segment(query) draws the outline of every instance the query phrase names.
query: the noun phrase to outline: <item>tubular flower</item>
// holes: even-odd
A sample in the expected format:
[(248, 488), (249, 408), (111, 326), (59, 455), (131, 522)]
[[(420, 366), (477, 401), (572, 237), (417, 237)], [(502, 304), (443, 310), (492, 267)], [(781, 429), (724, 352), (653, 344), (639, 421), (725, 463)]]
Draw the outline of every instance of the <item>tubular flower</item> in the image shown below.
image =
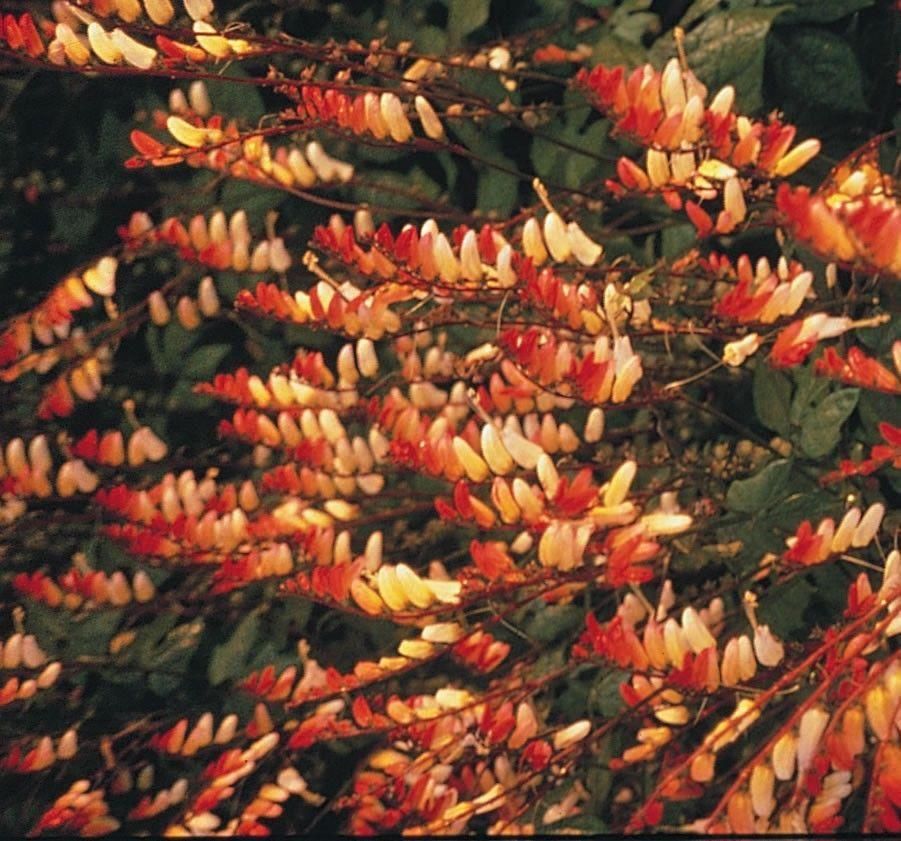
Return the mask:
[(787, 368), (797, 366), (805, 360), (822, 339), (840, 336), (855, 325), (849, 317), (831, 317), (823, 313), (817, 313), (793, 322), (783, 329), (778, 335), (769, 356), (769, 363), (776, 368)]
[(842, 460), (838, 469), (821, 477), (821, 482), (825, 485), (854, 475), (869, 475), (886, 465), (892, 465), (897, 468), (901, 466), (901, 427), (894, 426), (887, 422), (883, 422), (878, 425), (878, 430), (885, 443), (877, 444), (871, 448), (869, 458), (861, 461)]
[(777, 207), (792, 235), (811, 247), (817, 254), (825, 258), (898, 277), (901, 272), (901, 207), (894, 192), (885, 186), (888, 179), (873, 164), (865, 163), (850, 172), (840, 167), (836, 178), (813, 194), (806, 186), (793, 189), (785, 184), (780, 185), (776, 197)]
[(778, 262), (774, 271), (766, 258), (760, 258), (754, 268), (747, 254), (740, 256), (734, 267), (725, 256), (713, 254), (703, 262), (718, 275), (737, 280), (737, 284), (719, 298), (714, 307), (714, 315), (743, 323), (772, 323), (782, 317), (795, 314), (810, 294), (813, 275), (796, 261), (787, 262), (783, 256)]
[(819, 375), (837, 379), (847, 384), (880, 391), (901, 396), (901, 380), (898, 375), (884, 366), (877, 360), (868, 356), (858, 347), (849, 348), (846, 360), (832, 347), (827, 347), (820, 358), (814, 362), (814, 371)]
[(734, 113), (734, 89), (727, 85), (706, 105), (707, 90), (690, 70), (683, 71), (674, 57), (660, 73), (647, 64), (629, 73), (622, 67), (597, 66), (590, 71), (582, 69), (576, 77), (576, 83), (600, 110), (614, 118), (614, 131), (625, 134), (647, 147), (645, 170), (625, 157), (617, 163), (618, 182), (607, 182), (615, 194), (624, 190), (658, 191), (674, 210), (684, 206), (678, 190), (686, 188), (703, 202), (722, 196), (722, 207), (715, 219), (695, 201), (685, 203), (685, 210), (701, 236), (729, 233), (747, 216), (741, 172), (773, 178), (791, 175), (819, 153), (819, 141), (811, 139), (791, 148), (796, 129), (772, 116), (766, 124)]
[(279, 188), (308, 190), (322, 184), (347, 182), (354, 176), (353, 166), (330, 156), (318, 141), (309, 141), (304, 148), (294, 145), (280, 146), (274, 150), (260, 133), (241, 134), (235, 121), (225, 124), (222, 115), (203, 116), (193, 109), (187, 112), (159, 116), (169, 134), (180, 146), (168, 145), (137, 129), (131, 132), (131, 142), (139, 155), (128, 160), (125, 166), (140, 167), (147, 163), (159, 167), (185, 162), (191, 166), (229, 173), (233, 177), (254, 181)]

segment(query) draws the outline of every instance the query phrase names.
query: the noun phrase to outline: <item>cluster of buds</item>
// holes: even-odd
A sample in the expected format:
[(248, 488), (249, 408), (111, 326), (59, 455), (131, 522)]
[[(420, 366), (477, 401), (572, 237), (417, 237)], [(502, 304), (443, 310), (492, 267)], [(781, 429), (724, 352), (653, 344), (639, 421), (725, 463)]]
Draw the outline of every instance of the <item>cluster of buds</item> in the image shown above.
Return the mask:
[[(279, 745), (280, 737), (277, 732), (270, 732), (253, 741), (246, 749), (234, 748), (226, 750), (206, 767), (201, 776), (206, 785), (191, 801), (183, 816), (183, 823), (171, 825), (166, 830), (166, 835), (177, 835), (208, 834), (220, 826), (221, 820), (211, 810), (235, 794), (237, 784), (252, 773), (261, 761)], [(285, 778), (289, 785), (297, 785), (289, 771)], [(236, 821), (227, 834), (233, 834), (237, 828)]]
[[(867, 728), (879, 743), (889, 743), (893, 728), (893, 719), (901, 694), (901, 669), (896, 661), (870, 682), (861, 694), (834, 714), (822, 705), (808, 706), (800, 716), (794, 716), (791, 725), (770, 741), (763, 759), (755, 763), (744, 787), (731, 795), (726, 805), (726, 817), (730, 831), (740, 833), (776, 831), (783, 832), (834, 832), (841, 824), (840, 812), (843, 802), (856, 786), (854, 771), (867, 742)], [(776, 790), (781, 783), (796, 789), (799, 793), (784, 804)], [(711, 824), (710, 831), (728, 831), (719, 825)]]
[[(9, 366), (0, 371), (0, 379), (5, 382), (12, 381), (32, 368), (42, 374), (56, 363), (59, 356), (51, 351), (38, 351), (32, 354), (33, 340), (46, 348), (70, 337), (74, 312), (94, 305), (93, 295), (106, 299), (115, 293), (118, 261), (110, 256), (104, 256), (80, 275), (73, 274), (60, 281), (44, 299), (28, 313), (17, 316), (0, 336), (0, 366)], [(16, 365), (10, 364), (30, 354), (29, 358)]]
[(725, 86), (706, 105), (707, 89), (690, 70), (681, 70), (678, 59), (671, 59), (661, 72), (648, 64), (627, 73), (624, 67), (598, 65), (590, 71), (581, 70), (576, 78), (577, 84), (584, 89), (599, 108), (614, 118), (614, 130), (633, 138), (645, 146), (690, 155), (690, 160), (676, 165), (690, 175), (699, 166), (693, 150), (709, 150), (703, 159), (713, 171), (724, 165), (740, 169), (751, 167), (768, 176), (786, 177), (797, 171), (819, 152), (819, 141), (808, 140), (791, 149), (796, 129), (773, 119), (766, 123), (735, 114), (733, 110), (735, 94), (733, 86)]
[(281, 236), (259, 241), (254, 248), (245, 211), (239, 209), (228, 220), (222, 211), (215, 211), (208, 220), (201, 213), (191, 218), (187, 227), (177, 218), (171, 216), (155, 227), (147, 213), (137, 212), (132, 215), (127, 226), (120, 227), (119, 234), (131, 249), (161, 243), (175, 247), (183, 260), (194, 262), (220, 270), (232, 269), (236, 271), (260, 273), (271, 271), (284, 273), (293, 263)]
[(13, 578), (13, 585), (18, 592), (31, 599), (42, 602), (53, 608), (60, 607), (73, 611), (81, 607), (100, 607), (106, 605), (121, 607), (132, 602), (147, 603), (156, 596), (155, 585), (145, 571), (139, 570), (135, 573), (130, 584), (123, 571), (116, 571), (109, 575), (102, 571), (73, 568), (55, 580), (38, 571), (18, 574)]
[(223, 745), (231, 741), (236, 735), (239, 722), (237, 715), (231, 714), (224, 717), (218, 727), (214, 727), (214, 719), (212, 713), (206, 712), (199, 717), (193, 728), (188, 729), (189, 722), (187, 718), (180, 719), (177, 723), (167, 730), (156, 734), (151, 738), (150, 747), (162, 753), (186, 757), (195, 755), (198, 751), (212, 744)]
[(109, 807), (105, 799), (104, 789), (91, 789), (91, 783), (85, 779), (80, 779), (71, 785), (68, 791), (55, 800), (52, 806), (44, 812), (29, 834), (36, 837), (45, 833), (77, 835), (81, 837), (94, 837), (115, 832), (119, 829), (121, 823), (109, 814)]
[(448, 688), (437, 691), (434, 696), (417, 696), (404, 703), (395, 700), (390, 712), (409, 728), (410, 739), (376, 751), (369, 757), (368, 769), (360, 774), (357, 790), (344, 805), (352, 810), (350, 825), (354, 832), (383, 831), (403, 825), (410, 834), (461, 833), (477, 816), (492, 816), (493, 823), (489, 833), (514, 817), (527, 805), (524, 782), (537, 779), (555, 768), (554, 759), (571, 754), (591, 733), (591, 723), (584, 719), (545, 733), (545, 738), (538, 738), (540, 723), (531, 701), (478, 702), (466, 691)]
[[(525, 223), (522, 234), (523, 254), (517, 252), (499, 232), (485, 224), (479, 231), (465, 226), (456, 227), (450, 238), (440, 230), (434, 219), (428, 219), (418, 228), (407, 224), (396, 237), (385, 224), (372, 234), (370, 249), (364, 249), (357, 241), (354, 230), (335, 215), (328, 226), (319, 226), (314, 233), (314, 243), (367, 276), (375, 274), (384, 279), (397, 279), (414, 285), (421, 292), (435, 283), (479, 291), (485, 288), (510, 288), (530, 280), (546, 285), (558, 278), (550, 269), (538, 274), (537, 268), (551, 256), (555, 262), (574, 260), (584, 266), (595, 265), (603, 253), (601, 246), (591, 240), (575, 222), (565, 223), (555, 211), (549, 210), (542, 228), (533, 216)], [(562, 291), (567, 298), (577, 292), (578, 298), (590, 298), (588, 289), (567, 283)], [(592, 307), (592, 301), (577, 300), (576, 314), (582, 308)], [(544, 296), (531, 295), (540, 301)]]
[(793, 236), (807, 244), (821, 257), (901, 278), (901, 206), (891, 186), (891, 176), (881, 172), (876, 164), (865, 162), (855, 169), (841, 168), (838, 178), (813, 194), (806, 186), (793, 189), (786, 184), (781, 184), (776, 195), (776, 204)]
[[(183, 777), (177, 780), (169, 787), (158, 790), (154, 796), (147, 794), (128, 812), (127, 819), (132, 820), (146, 820), (156, 816), (166, 810), (183, 802), (188, 792), (188, 780)], [(115, 793), (122, 793), (126, 789), (130, 789), (134, 783), (133, 779), (120, 779)]]
[(234, 303), (240, 309), (297, 324), (305, 324), (342, 332), (349, 336), (362, 336), (377, 341), (386, 333), (397, 333), (402, 325), (399, 315), (388, 307), (392, 303), (409, 299), (404, 289), (380, 286), (364, 291), (346, 280), (337, 290), (326, 281), (320, 281), (308, 292), (299, 290), (293, 296), (274, 284), (259, 283), (253, 291), (241, 289)]
[(523, 331), (513, 328), (501, 335), (501, 344), (521, 369), (505, 370), (511, 385), (538, 392), (540, 386), (552, 387), (555, 393), (579, 398), (588, 404), (623, 403), (629, 398), (643, 374), (641, 358), (633, 349), (628, 335), (616, 335), (611, 343), (610, 336), (600, 336), (590, 345), (580, 347), (568, 341), (559, 341), (552, 331), (536, 327), (531, 327)]
[(781, 256), (774, 271), (767, 257), (761, 257), (754, 267), (747, 255), (741, 255), (734, 266), (724, 255), (712, 254), (702, 263), (719, 277), (735, 278), (738, 282), (719, 298), (713, 311), (716, 316), (744, 324), (753, 323), (770, 324), (785, 316), (794, 315), (809, 296), (813, 277), (812, 273), (796, 261), (788, 261)]
[(127, 166), (135, 167), (150, 163), (155, 166), (167, 166), (185, 161), (192, 166), (227, 172), (234, 177), (287, 188), (309, 189), (320, 184), (345, 183), (355, 175), (353, 166), (330, 156), (318, 141), (309, 141), (303, 149), (295, 145), (279, 147), (274, 151), (260, 134), (241, 135), (234, 120), (223, 127), (223, 118), (218, 114), (205, 119), (196, 113), (184, 116), (173, 114), (166, 119), (165, 126), (169, 133), (181, 146), (170, 147), (138, 129), (131, 132), (131, 141), (140, 156), (129, 159)]
[(715, 220), (697, 203), (689, 200), (685, 210), (701, 235), (731, 232), (747, 215), (740, 172), (755, 172), (767, 177), (783, 177), (794, 173), (819, 153), (820, 143), (810, 139), (790, 149), (796, 129), (773, 118), (766, 123), (733, 113), (735, 92), (731, 85), (723, 88), (706, 104), (707, 90), (690, 70), (681, 70), (678, 59), (671, 59), (660, 73), (647, 64), (627, 74), (624, 68), (599, 65), (590, 71), (582, 70), (575, 78), (597, 107), (614, 118), (614, 131), (630, 136), (648, 148), (645, 170), (626, 157), (619, 160), (616, 170), (621, 183), (607, 182), (616, 194), (624, 190), (659, 191), (674, 210), (683, 207), (678, 188), (686, 188), (704, 201), (722, 194), (724, 207)]
[(830, 316), (821, 312), (794, 321), (780, 331), (773, 345), (768, 360), (773, 368), (787, 368), (799, 365), (807, 358), (821, 340), (838, 337), (854, 327), (864, 325), (845, 316)]
[[(383, 564), (365, 580), (361, 577), (354, 580), (350, 587), (350, 594), (355, 603), (368, 615), (403, 612), (412, 607), (426, 609), (437, 603), (451, 605), (459, 604), (462, 584), (458, 581), (422, 578), (405, 563), (395, 565)], [(434, 648), (430, 640), (424, 639), (416, 644), (401, 644), (399, 651), (404, 656), (412, 656), (416, 659), (423, 659), (433, 654)]]
[(48, 689), (55, 684), (61, 672), (61, 664), (56, 661), (47, 664), (47, 656), (38, 643), (33, 635), (16, 632), (4, 642), (0, 640), (0, 670), (42, 670), (35, 678), (13, 675), (6, 679), (0, 687), (0, 708), (17, 700), (27, 700), (35, 695), (38, 691)]
[(857, 475), (869, 475), (888, 464), (897, 469), (901, 468), (901, 427), (893, 425), (887, 422), (880, 422), (878, 426), (878, 430), (884, 442), (871, 447), (869, 458), (860, 461), (842, 460), (837, 470), (824, 475), (820, 481), (826, 484)]
[[(323, 796), (310, 791), (306, 782), (292, 765), (278, 772), (275, 782), (267, 782), (262, 784), (255, 795), (237, 817), (231, 819), (221, 832), (228, 835), (260, 835), (269, 834), (269, 829), (264, 825), (259, 823), (260, 819), (276, 819), (282, 815), (285, 807), (283, 805), (292, 795), (300, 797), (306, 803), (313, 806), (320, 806), (326, 801)], [(205, 829), (195, 817), (190, 829), (198, 832)], [(209, 829), (216, 828), (210, 824)]]
[(60, 760), (69, 760), (75, 756), (78, 746), (77, 735), (75, 729), (69, 729), (58, 739), (55, 748), (53, 740), (50, 736), (45, 736), (39, 739), (37, 745), (26, 751), (16, 744), (0, 762), (0, 770), (13, 772), (18, 774), (37, 773), (45, 770)]
[[(175, 307), (176, 316), (183, 329), (190, 331), (197, 329), (202, 323), (203, 319), (215, 318), (220, 313), (221, 303), (212, 277), (206, 275), (200, 282), (196, 299), (186, 295), (179, 297)], [(169, 304), (160, 290), (155, 290), (148, 296), (147, 305), (151, 322), (160, 328), (168, 324), (172, 316)]]
[(858, 347), (850, 347), (845, 359), (833, 347), (827, 347), (823, 355), (814, 361), (814, 372), (820, 375), (833, 378), (850, 385), (876, 390), (895, 395), (901, 395), (901, 339), (893, 344), (894, 373), (876, 359), (869, 356)]
[(110, 352), (108, 347), (100, 347), (91, 355), (74, 365), (66, 372), (58, 376), (45, 389), (37, 410), (37, 416), (44, 421), (56, 417), (67, 417), (74, 411), (76, 398), (84, 402), (93, 402), (100, 393), (103, 387), (102, 375), (110, 365)]
[[(285, 90), (297, 102), (296, 115), (303, 122), (332, 124), (358, 135), (367, 134), (379, 140), (389, 139), (395, 143), (406, 143), (415, 135), (408, 115), (410, 111), (395, 93), (386, 91), (380, 94), (372, 91), (355, 95), (350, 95), (333, 86), (325, 87), (307, 84), (300, 87), (299, 95), (293, 87)], [(424, 134), (433, 141), (445, 140), (445, 131), (440, 119), (431, 103), (423, 95), (417, 95), (412, 103)]]
[(815, 531), (808, 520), (802, 521), (795, 534), (786, 540), (787, 548), (782, 557), (786, 564), (809, 566), (822, 563), (834, 555), (844, 553), (850, 548), (864, 548), (876, 538), (885, 513), (885, 506), (881, 503), (874, 503), (862, 515), (860, 507), (855, 506), (847, 510), (837, 528), (832, 518), (824, 518)]
[[(154, 24), (162, 26), (170, 22), (176, 14), (176, 10), (171, 0), (88, 0), (79, 4), (98, 17), (104, 18), (115, 16), (127, 23), (133, 23), (145, 16)], [(213, 0), (181, 0), (185, 11), (192, 20), (207, 20), (215, 10)], [(54, 3), (54, 13), (58, 19), (65, 19), (66, 14), (76, 14), (76, 9), (71, 8), (68, 2)]]
[(51, 475), (54, 470), (54, 461), (45, 435), (41, 434), (31, 439), (27, 448), (22, 438), (17, 437), (8, 442), (4, 453), (0, 452), (0, 485), (5, 491), (21, 497), (32, 496), (43, 498), (51, 496), (55, 490), (60, 496), (67, 497), (76, 493), (91, 494), (98, 488), (99, 478), (80, 458), (66, 459), (56, 471), (55, 479), (51, 482)]
[[(11, 15), (5, 15), (0, 35), (10, 48), (23, 51), (34, 60), (45, 56), (53, 65), (98, 68), (123, 65), (140, 70), (158, 69), (188, 61), (197, 64), (243, 56), (253, 53), (256, 49), (244, 39), (227, 38), (204, 19), (212, 10), (212, 5), (204, 0), (190, 0), (185, 6), (192, 14), (194, 43), (188, 44), (173, 40), (162, 34), (156, 35), (154, 48), (136, 39), (119, 27), (108, 29), (98, 20), (114, 11), (125, 21), (136, 19), (141, 13), (141, 7), (137, 0), (124, 0), (113, 4), (96, 4), (91, 12), (81, 6), (70, 3), (54, 3), (51, 8), (57, 22), (47, 21), (36, 25), (31, 15), (26, 13), (17, 20)], [(145, 6), (152, 21), (158, 25), (171, 19), (174, 9), (168, 0), (147, 0)]]

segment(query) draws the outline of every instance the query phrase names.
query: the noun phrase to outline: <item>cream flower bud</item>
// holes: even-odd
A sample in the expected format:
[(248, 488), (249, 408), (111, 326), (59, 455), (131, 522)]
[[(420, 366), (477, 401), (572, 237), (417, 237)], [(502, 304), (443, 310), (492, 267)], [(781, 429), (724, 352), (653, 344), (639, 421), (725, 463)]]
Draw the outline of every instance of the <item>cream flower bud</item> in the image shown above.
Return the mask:
[(538, 222), (534, 218), (530, 218), (526, 222), (523, 228), (522, 237), (522, 245), (525, 255), (531, 259), (534, 265), (539, 266), (547, 260), (548, 255)]
[(798, 774), (802, 774), (810, 765), (818, 749), (822, 736), (829, 721), (829, 713), (819, 707), (814, 707), (805, 711), (800, 720), (797, 751)]
[(716, 641), (693, 607), (686, 607), (683, 612), (681, 618), (681, 624), (685, 638), (694, 653), (698, 654), (708, 648), (716, 646)]
[(457, 622), (445, 622), (441, 623), (433, 623), (423, 628), (421, 635), (424, 640), (434, 643), (446, 644), (450, 645), (460, 640), (465, 634), (463, 629)]
[(126, 63), (142, 70), (147, 70), (152, 67), (157, 55), (157, 51), (136, 41), (120, 29), (116, 28), (110, 34), (113, 43), (120, 51)]
[(732, 367), (737, 367), (742, 365), (748, 357), (756, 353), (760, 346), (760, 336), (756, 333), (751, 333), (741, 339), (729, 343), (724, 347), (723, 354), (723, 361), (728, 365)]
[(58, 742), (56, 754), (59, 759), (68, 760), (75, 756), (77, 749), (77, 735), (75, 730), (70, 728), (63, 735)]
[(735, 93), (734, 86), (728, 85), (718, 91), (708, 106), (709, 111), (718, 116), (724, 116), (730, 112), (734, 103)]
[(723, 194), (724, 200), (724, 208), (729, 214), (733, 223), (737, 223), (743, 220), (747, 214), (747, 210), (740, 182), (737, 177), (731, 177), (725, 182)]
[(165, 25), (173, 18), (175, 11), (170, 0), (144, 0), (144, 5), (148, 16), (154, 24), (161, 26)]
[(465, 280), (476, 281), (482, 279), (482, 265), (478, 247), (476, 231), (469, 229), (463, 238), (459, 249), (461, 272)]
[(407, 118), (400, 100), (395, 93), (386, 92), (380, 96), (380, 110), (383, 121), (387, 127), (391, 137), (395, 142), (403, 143), (410, 139), (413, 133), (412, 128)]
[(603, 254), (603, 247), (591, 239), (576, 222), (569, 222), (566, 227), (567, 238), (573, 255), (579, 263), (585, 266), (594, 266)]
[(611, 507), (619, 505), (625, 501), (637, 471), (637, 463), (633, 460), (628, 460), (619, 467), (611, 478), (604, 492), (602, 504), (606, 507)]
[(488, 423), (483, 426), (481, 432), (481, 444), (482, 454), (492, 472), (497, 475), (507, 475), (515, 466), (514, 460), (504, 446), (500, 435), (493, 424)]
[(147, 301), (150, 318), (153, 323), (159, 327), (165, 326), (171, 320), (171, 312), (164, 296), (159, 290), (154, 290), (148, 297)]
[(499, 250), (497, 256), (496, 267), (498, 282), (502, 288), (509, 288), (515, 286), (517, 281), (517, 277), (512, 265), (513, 250), (509, 244), (505, 243)]
[(191, 109), (202, 117), (208, 117), (212, 111), (212, 106), (206, 84), (203, 80), (196, 80), (190, 83), (188, 95)]
[(475, 452), (465, 439), (455, 435), (452, 442), (453, 449), (455, 454), (459, 460), (470, 481), (477, 482), (485, 481), (490, 475), (490, 471), (488, 466), (481, 456)]
[(114, 65), (120, 63), (123, 59), (122, 53), (113, 40), (102, 26), (97, 21), (92, 21), (87, 28), (87, 36), (91, 49), (98, 58), (106, 64)]
[(404, 563), (396, 565), (395, 572), (396, 577), (406, 597), (416, 608), (427, 608), (434, 602), (435, 598), (433, 593), (417, 573)]
[(667, 154), (657, 149), (649, 148), (647, 152), (647, 170), (651, 183), (655, 187), (665, 186), (670, 181), (670, 173)]
[(189, 16), (195, 21), (203, 20), (209, 17), (214, 12), (214, 5), (213, 0), (183, 0), (185, 8)]
[(558, 262), (562, 262), (568, 259), (571, 253), (571, 247), (566, 227), (561, 217), (555, 212), (549, 212), (544, 220), (543, 231), (545, 244), (553, 259)]
[(112, 296), (115, 292), (115, 277), (118, 265), (118, 261), (114, 257), (106, 256), (99, 260), (94, 266), (88, 268), (85, 272), (82, 279), (85, 286), (95, 294), (107, 297)]
[(220, 307), (220, 302), (213, 279), (209, 276), (205, 276), (200, 282), (198, 294), (198, 305), (200, 310), (204, 317), (211, 318), (218, 314)]
[(581, 741), (586, 738), (591, 731), (591, 725), (590, 721), (583, 719), (572, 724), (562, 730), (555, 733), (553, 739), (553, 746), (555, 751), (561, 751), (568, 747)]
[(779, 664), (784, 657), (784, 645), (772, 633), (767, 625), (758, 625), (754, 630), (753, 647), (758, 660), (763, 666), (773, 667)]
[(785, 177), (789, 176), (804, 166), (811, 160), (819, 154), (821, 146), (820, 141), (816, 139), (808, 139), (797, 145), (777, 162), (774, 171), (775, 176)]
[(851, 540), (851, 546), (858, 548), (866, 546), (873, 540), (878, 532), (885, 512), (885, 506), (881, 503), (873, 503), (864, 514), (855, 530)]
[(288, 152), (287, 164), (290, 171), (299, 186), (304, 189), (308, 189), (312, 187), (316, 184), (318, 179), (315, 171), (309, 164), (300, 149), (294, 147)]
[(431, 104), (422, 95), (416, 95), (414, 102), (415, 108), (425, 133), (431, 140), (442, 140), (445, 136), (444, 128), (437, 114)]

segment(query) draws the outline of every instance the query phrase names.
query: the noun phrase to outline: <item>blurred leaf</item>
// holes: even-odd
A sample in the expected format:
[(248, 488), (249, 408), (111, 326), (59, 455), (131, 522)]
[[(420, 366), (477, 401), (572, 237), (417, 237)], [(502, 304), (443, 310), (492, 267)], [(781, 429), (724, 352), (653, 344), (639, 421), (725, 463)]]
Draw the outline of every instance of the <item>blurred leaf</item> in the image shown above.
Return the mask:
[[(780, 25), (806, 22), (831, 23), (862, 9), (875, 5), (875, 0), (793, 0), (791, 6), (780, 20)], [(771, 0), (761, 5), (769, 5), (775, 0)]]
[(806, 638), (806, 631), (803, 615), (810, 601), (815, 588), (801, 577), (796, 577), (778, 587), (770, 588), (760, 602), (759, 615), (761, 623), (767, 624), (777, 636), (786, 639), (794, 639), (801, 631)]
[(792, 389), (790, 380), (786, 375), (759, 361), (755, 368), (753, 384), (753, 397), (756, 414), (763, 425), (784, 437), (788, 436), (790, 430), (789, 411)]
[(198, 336), (198, 330), (187, 331), (174, 317), (163, 329), (162, 340), (162, 356), (166, 366), (166, 372), (173, 373), (179, 371), (183, 364), (189, 349), (196, 343)]
[(747, 479), (734, 481), (729, 487), (726, 498), (726, 505), (730, 510), (748, 513), (756, 513), (778, 501), (791, 473), (792, 461), (787, 459), (778, 459), (769, 464), (753, 476)]
[(819, 405), (809, 410), (803, 417), (800, 444), (805, 454), (813, 459), (828, 454), (838, 443), (841, 433), (841, 427), (857, 406), (860, 390), (855, 388), (847, 388), (835, 392), (826, 397)]
[(600, 673), (592, 686), (590, 694), (590, 711), (598, 713), (606, 718), (611, 718), (619, 714), (626, 706), (619, 689), (620, 685), (631, 677), (627, 671), (616, 669), (612, 671), (605, 671)]
[(852, 47), (841, 37), (824, 28), (806, 27), (794, 27), (775, 31), (771, 44), (771, 65), (776, 68), (775, 81), (785, 105), (802, 119), (807, 118), (823, 123), (831, 121), (830, 115), (838, 113), (861, 114), (868, 112), (865, 95), (863, 76)]
[(210, 379), (216, 372), (220, 364), (230, 351), (231, 345), (224, 343), (214, 343), (197, 348), (190, 354), (180, 370), (180, 376), (187, 380), (200, 381)]
[(490, 9), (490, 0), (448, 0), (447, 36), (450, 46), (457, 46), (461, 44), (465, 36), (477, 29), (488, 21)]
[(548, 605), (538, 607), (534, 616), (524, 625), (524, 629), (529, 636), (542, 643), (550, 643), (574, 631), (583, 622), (583, 612), (581, 608), (573, 605)]
[(211, 684), (215, 686), (239, 675), (243, 672), (247, 659), (257, 640), (260, 628), (260, 608), (258, 607), (247, 614), (239, 623), (230, 637), (226, 642), (215, 647), (210, 659), (208, 671), (208, 677)]
[(830, 391), (831, 383), (829, 379), (814, 375), (812, 368), (809, 366), (804, 368), (796, 368), (793, 372), (796, 385), (796, 390), (789, 411), (789, 419), (794, 426), (801, 426), (805, 415), (809, 413)]

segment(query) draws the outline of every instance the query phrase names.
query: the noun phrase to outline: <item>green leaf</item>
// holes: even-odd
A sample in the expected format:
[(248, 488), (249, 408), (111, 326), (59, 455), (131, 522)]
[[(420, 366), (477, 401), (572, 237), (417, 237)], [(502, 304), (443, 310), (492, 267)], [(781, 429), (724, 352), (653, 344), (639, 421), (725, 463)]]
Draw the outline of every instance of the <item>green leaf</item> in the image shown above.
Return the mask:
[(477, 206), (484, 211), (493, 210), (505, 217), (512, 212), (516, 204), (518, 196), (519, 179), (514, 174), (491, 169), (482, 174), (479, 179), (477, 195)]
[(726, 506), (733, 511), (748, 513), (755, 513), (775, 504), (780, 498), (780, 494), (784, 489), (792, 469), (792, 461), (788, 459), (778, 459), (769, 464), (755, 475), (747, 479), (734, 481), (729, 487), (726, 498)]
[(447, 33), (450, 45), (457, 46), (463, 41), (464, 37), (487, 22), (490, 10), (490, 0), (449, 0), (448, 7)]
[(874, 5), (876, 0), (794, 0), (791, 7), (780, 21), (780, 25), (806, 22), (831, 23), (860, 10)]
[(598, 713), (606, 718), (611, 718), (617, 715), (624, 708), (625, 703), (619, 690), (620, 685), (629, 679), (629, 673), (623, 670), (603, 671), (592, 686), (589, 696), (590, 711)]
[(231, 81), (237, 79), (251, 79), (250, 75), (238, 64), (231, 63), (221, 80), (206, 78), (205, 83), (215, 112), (241, 119), (248, 124), (255, 124), (267, 112), (258, 85)]
[(162, 355), (165, 362), (167, 372), (178, 372), (182, 366), (189, 350), (195, 343), (198, 337), (197, 330), (191, 331), (186, 330), (174, 319), (163, 328), (162, 343)]
[(768, 364), (758, 363), (755, 369), (753, 384), (753, 397), (755, 410), (758, 418), (763, 425), (784, 437), (790, 432), (789, 411), (792, 388), (789, 378), (781, 372), (774, 370)]
[(803, 418), (800, 440), (801, 447), (805, 454), (812, 458), (819, 458), (829, 453), (838, 443), (841, 433), (841, 427), (857, 406), (860, 392), (855, 388), (847, 388), (834, 392), (827, 397), (815, 408), (810, 410)]
[(257, 640), (260, 628), (260, 612), (259, 608), (245, 615), (229, 639), (215, 648), (210, 659), (208, 671), (208, 678), (211, 684), (215, 686), (241, 674), (249, 654)]
[(525, 627), (526, 632), (537, 641), (543, 643), (550, 643), (574, 631), (583, 621), (583, 610), (572, 605), (550, 605), (541, 607)]
[[(714, 92), (725, 84), (732, 84), (736, 90), (739, 106), (742, 112), (753, 112), (763, 105), (762, 88), (766, 39), (774, 19), (790, 6), (781, 5), (767, 8), (743, 8), (711, 15), (706, 18), (686, 35), (685, 48), (689, 64), (697, 76)], [(676, 54), (674, 39), (665, 35), (652, 48), (652, 60), (660, 65)]]
[(761, 623), (767, 624), (779, 638), (790, 639), (799, 635), (806, 639), (808, 631), (804, 622), (803, 615), (810, 602), (814, 587), (799, 576), (777, 587), (771, 587), (760, 603), (759, 615)]
[(806, 115), (809, 119), (831, 124), (831, 116), (837, 114), (861, 114), (867, 112), (863, 75), (852, 47), (841, 37), (823, 28), (813, 27), (794, 27), (775, 32), (771, 47), (771, 63), (780, 69), (775, 81), (785, 107), (801, 119)]
[(181, 377), (188, 380), (205, 380), (211, 378), (216, 372), (220, 364), (232, 347), (226, 343), (216, 343), (199, 347), (190, 354), (180, 371)]
[(810, 366), (795, 369), (794, 374), (796, 389), (789, 413), (789, 418), (792, 425), (801, 427), (804, 417), (830, 392), (831, 384), (829, 380), (815, 375)]

